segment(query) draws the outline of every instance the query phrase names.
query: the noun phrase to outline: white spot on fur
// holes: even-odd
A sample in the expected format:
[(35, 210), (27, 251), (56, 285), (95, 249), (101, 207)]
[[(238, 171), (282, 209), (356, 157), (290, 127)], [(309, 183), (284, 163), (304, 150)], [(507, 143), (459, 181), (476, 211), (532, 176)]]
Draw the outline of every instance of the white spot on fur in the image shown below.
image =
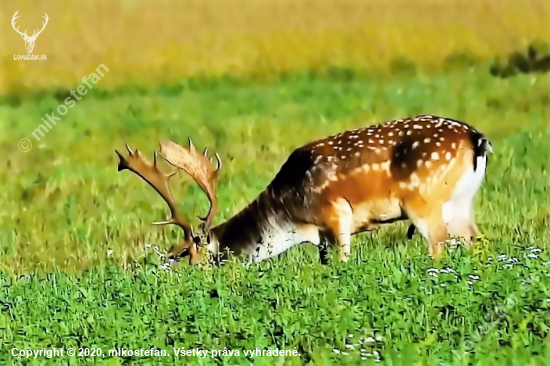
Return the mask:
[(431, 156), (432, 160), (436, 161), (437, 160), (439, 159), (439, 154), (436, 152), (432, 152)]
[(381, 166), (382, 170), (387, 172), (388, 175), (391, 175), (390, 168), (390, 161), (388, 160), (381, 164)]
[(414, 187), (418, 187), (420, 184), (420, 180), (418, 176), (414, 171), (412, 174), (411, 172), (410, 179), (411, 185)]

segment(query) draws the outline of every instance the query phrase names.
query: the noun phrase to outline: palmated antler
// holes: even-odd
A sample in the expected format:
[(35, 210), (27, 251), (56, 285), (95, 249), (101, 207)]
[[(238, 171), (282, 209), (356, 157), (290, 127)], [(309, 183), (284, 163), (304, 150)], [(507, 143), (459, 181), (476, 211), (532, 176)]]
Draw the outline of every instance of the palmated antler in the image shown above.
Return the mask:
[(173, 224), (178, 226), (184, 231), (184, 241), (183, 245), (173, 246), (170, 251), (179, 254), (188, 248), (192, 263), (196, 258), (196, 248), (193, 242), (194, 237), (191, 226), (183, 217), (179, 212), (170, 190), (169, 183), (169, 178), (175, 175), (177, 171), (167, 175), (161, 172), (157, 166), (157, 152), (154, 153), (154, 161), (152, 165), (138, 150), (133, 151), (127, 144), (126, 146), (129, 154), (125, 159), (116, 149), (115, 151), (119, 158), (118, 171), (129, 170), (141, 177), (144, 180), (162, 197), (167, 204), (171, 213), (171, 217), (165, 221), (152, 223), (156, 225), (164, 225)]
[(189, 137), (189, 147), (186, 148), (172, 141), (163, 141), (160, 145), (160, 155), (171, 165), (184, 170), (188, 174), (189, 174), (205, 193), (210, 203), (208, 214), (204, 217), (198, 217), (204, 222), (206, 229), (210, 228), (211, 222), (217, 211), (218, 203), (217, 204), (216, 183), (222, 163), (218, 154), (216, 153), (217, 166), (215, 170), (212, 164), (212, 158), (207, 155), (208, 151), (205, 147), (203, 154), (198, 153)]

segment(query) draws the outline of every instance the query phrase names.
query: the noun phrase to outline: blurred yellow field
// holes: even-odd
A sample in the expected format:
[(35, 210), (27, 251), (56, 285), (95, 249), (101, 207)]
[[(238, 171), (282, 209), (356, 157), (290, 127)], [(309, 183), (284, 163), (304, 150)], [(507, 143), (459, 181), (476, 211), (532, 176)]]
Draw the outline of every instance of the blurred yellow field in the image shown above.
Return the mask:
[[(378, 71), (384, 70), (395, 57), (404, 56), (420, 67), (439, 68), (448, 56), (465, 50), (484, 60), (520, 49), (535, 40), (550, 40), (550, 2), (546, 0), (303, 0), (228, 0), (102, 1), (16, 1), (0, 0), (0, 12), (3, 26), (0, 41), (0, 93), (31, 90), (61, 86), (73, 86), (98, 65), (105, 64), (113, 72), (102, 83), (104, 87), (125, 84), (129, 82), (156, 85), (173, 81), (185, 76), (228, 74), (238, 77), (253, 75), (266, 76), (302, 68), (318, 69), (331, 65), (352, 65)], [(12, 28), (10, 22), (15, 11), (19, 11), (18, 25), (32, 33), (33, 29), (40, 28), (44, 12), (49, 15), (49, 25), (37, 39), (34, 54), (47, 54), (47, 61), (14, 61), (14, 55), (26, 54), (23, 40)]]

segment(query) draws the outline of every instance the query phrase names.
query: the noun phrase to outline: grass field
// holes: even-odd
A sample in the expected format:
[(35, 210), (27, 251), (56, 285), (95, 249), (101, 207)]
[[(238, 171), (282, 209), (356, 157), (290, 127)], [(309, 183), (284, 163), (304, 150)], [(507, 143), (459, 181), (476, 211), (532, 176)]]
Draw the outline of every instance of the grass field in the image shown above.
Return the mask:
[[(70, 91), (48, 92), (26, 98), (3, 97), (0, 101), (0, 151), (5, 158), (0, 174), (0, 267), (0, 335), (2, 363), (25, 363), (24, 359), (11, 356), (12, 349), (101, 348), (105, 355), (109, 349), (166, 349), (168, 357), (94, 357), (98, 364), (157, 364), (163, 362), (202, 364), (249, 364), (242, 350), (295, 349), (301, 356), (247, 358), (257, 364), (373, 364), (378, 360), (389, 365), (493, 364), (541, 365), (549, 363), (550, 291), (549, 269), (550, 213), (548, 158), (550, 154), (550, 75), (522, 75), (507, 79), (491, 78), (486, 65), (475, 68), (420, 75), (405, 72), (392, 76), (375, 76), (346, 69), (332, 69), (330, 73), (297, 72), (270, 82), (227, 78), (189, 79), (163, 87), (101, 89), (110, 72), (38, 141), (31, 135), (45, 115), (53, 112)], [(178, 230), (153, 227), (149, 223), (167, 216), (165, 205), (151, 189), (130, 173), (117, 174), (115, 149), (123, 149), (125, 142), (151, 155), (160, 139), (169, 138), (183, 142), (191, 135), (196, 145), (217, 151), (225, 162), (218, 189), (221, 206), (216, 222), (226, 219), (259, 194), (294, 148), (322, 135), (419, 113), (442, 115), (465, 120), (490, 137), (495, 153), (490, 158), (487, 178), (475, 201), (476, 219), (485, 236), (472, 253), (461, 248), (451, 249), (440, 263), (428, 259), (426, 242), (417, 235), (409, 243), (403, 222), (354, 238), (350, 263), (319, 264), (317, 250), (309, 244), (294, 248), (280, 257), (245, 269), (237, 262), (222, 268), (191, 268), (183, 262), (170, 266), (158, 255), (180, 238)], [(180, 176), (174, 192), (184, 210), (192, 218), (206, 210), (207, 202), (198, 187)], [(240, 355), (204, 358), (175, 356), (173, 348), (214, 350), (240, 350)], [(52, 362), (91, 363), (91, 358), (50, 358)], [(33, 144), (29, 152), (20, 152), (17, 141), (27, 137)], [(31, 365), (47, 361), (43, 356)], [(529, 287), (521, 283), (531, 278)]]

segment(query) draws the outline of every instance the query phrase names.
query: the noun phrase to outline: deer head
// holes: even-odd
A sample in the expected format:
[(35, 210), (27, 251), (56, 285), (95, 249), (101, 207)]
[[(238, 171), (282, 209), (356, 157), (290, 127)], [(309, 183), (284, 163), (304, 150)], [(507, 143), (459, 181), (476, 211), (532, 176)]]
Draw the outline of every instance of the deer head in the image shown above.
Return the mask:
[[(190, 264), (198, 264), (201, 259), (199, 248), (204, 240), (210, 242), (210, 230), (212, 219), (215, 215), (217, 210), (217, 198), (215, 184), (222, 164), (220, 157), (216, 153), (217, 166), (214, 170), (212, 159), (207, 156), (207, 149), (201, 154), (197, 152), (190, 138), (189, 147), (186, 148), (172, 141), (165, 141), (160, 144), (159, 154), (171, 165), (178, 169), (170, 174), (163, 174), (157, 166), (157, 152), (154, 153), (154, 160), (152, 165), (138, 150), (134, 151), (126, 144), (129, 156), (125, 157), (115, 150), (119, 158), (118, 171), (129, 170), (136, 174), (152, 186), (168, 205), (172, 216), (166, 221), (152, 223), (156, 225), (164, 225), (173, 224), (183, 229), (184, 237), (183, 244), (173, 245), (169, 252), (170, 256), (190, 256)], [(202, 221), (196, 236), (190, 224), (180, 213), (171, 193), (168, 179), (178, 173), (179, 169), (184, 170), (199, 185), (206, 195), (210, 203), (209, 211), (204, 218), (199, 216)]]
[(45, 14), (44, 19), (45, 17), (45, 23), (43, 23), (43, 26), (41, 30), (37, 32), (38, 31), (34, 30), (32, 36), (28, 36), (26, 33), (26, 29), (24, 32), (20, 32), (18, 27), (16, 28), (15, 20), (19, 17), (17, 16), (18, 12), (17, 10), (13, 17), (11, 23), (14, 30), (21, 35), (22, 38), (25, 42), (25, 47), (28, 53), (32, 53), (34, 47), (34, 43), (39, 34), (43, 31), (48, 22), (49, 19), (46, 13)]

